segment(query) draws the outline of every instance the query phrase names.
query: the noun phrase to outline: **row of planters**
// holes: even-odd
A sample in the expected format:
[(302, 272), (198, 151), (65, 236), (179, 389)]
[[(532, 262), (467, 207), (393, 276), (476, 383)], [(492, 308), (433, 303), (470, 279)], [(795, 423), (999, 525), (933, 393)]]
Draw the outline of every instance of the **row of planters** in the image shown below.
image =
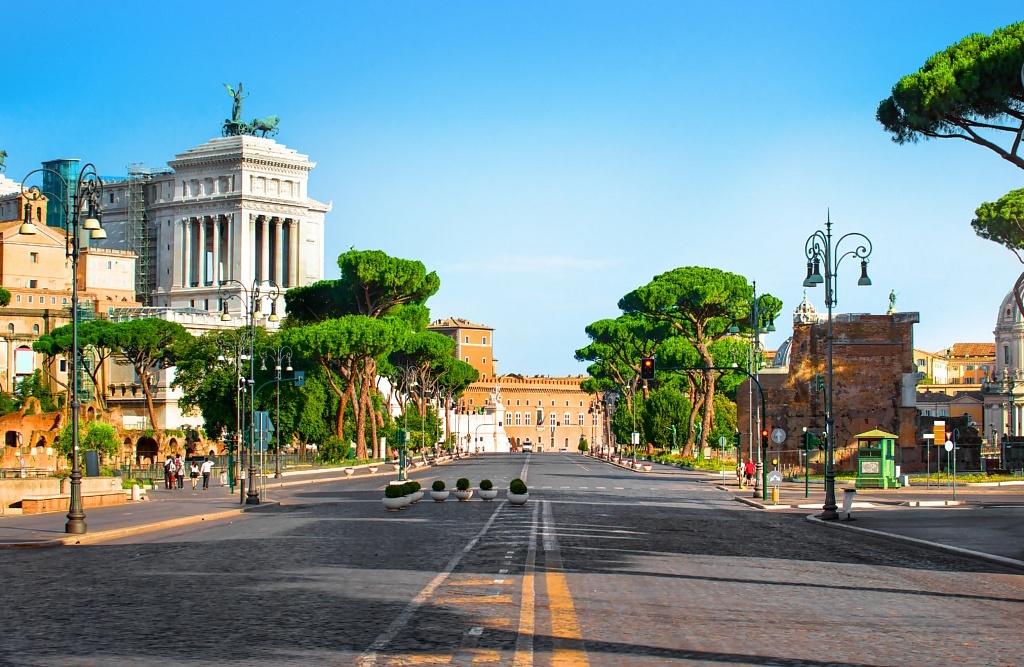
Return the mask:
[[(385, 498), (381, 501), (389, 511), (397, 511), (417, 502), (422, 498), (423, 492), (418, 482), (411, 480), (400, 484), (391, 484), (385, 488)], [(518, 477), (511, 482), (506, 496), (510, 504), (517, 506), (525, 505), (529, 497), (527, 485)], [(475, 493), (468, 478), (461, 478), (456, 481), (455, 497), (460, 501), (468, 501)], [(436, 502), (443, 502), (448, 498), (450, 493), (446, 488), (445, 481), (435, 480), (431, 487), (430, 496)], [(482, 500), (491, 501), (497, 497), (497, 491), (490, 480), (485, 479), (480, 482), (478, 492)]]
[(612, 455), (609, 459), (612, 463), (645, 472), (650, 472), (652, 469), (652, 464), (648, 461), (641, 461), (626, 457), (621, 457), (617, 455)]

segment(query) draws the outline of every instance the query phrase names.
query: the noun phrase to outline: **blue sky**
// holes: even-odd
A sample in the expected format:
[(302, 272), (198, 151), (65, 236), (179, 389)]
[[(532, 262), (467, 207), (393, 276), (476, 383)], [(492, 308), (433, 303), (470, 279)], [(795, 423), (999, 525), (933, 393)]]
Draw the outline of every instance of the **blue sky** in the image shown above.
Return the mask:
[[(32, 3), (46, 27), (8, 30), (4, 42), (6, 76), (0, 90), (0, 147), (9, 151), (7, 176), (16, 180), (43, 160), (72, 156), (95, 162), (104, 174), (122, 175), (129, 161), (159, 165), (216, 135), (232, 104), (222, 83), (246, 85), (245, 116), (280, 115), (280, 141), (318, 162), (309, 182), (312, 197), (334, 203), (327, 225), (327, 277), (338, 275), (334, 258), (351, 245), (420, 260), (441, 276), (442, 288), (429, 304), (434, 317), (460, 316), (493, 326), (500, 372), (560, 374), (585, 372), (572, 353), (586, 343), (585, 324), (618, 314), (616, 300), (661, 272), (685, 265), (712, 266), (743, 274), (785, 301), (784, 323), (765, 343), (773, 349), (789, 334), (789, 314), (802, 297), (804, 240), (831, 215), (836, 233), (863, 232), (872, 239), (871, 288), (857, 288), (854, 264), (840, 268), (837, 312), (884, 312), (894, 288), (900, 310), (921, 312), (915, 346), (935, 351), (956, 341), (991, 341), (998, 305), (1022, 268), (1011, 253), (976, 237), (968, 226), (977, 205), (1022, 186), (1022, 172), (979, 147), (949, 140), (897, 147), (874, 119), (875, 108), (897, 80), (961, 37), (1024, 19), (1019, 2), (798, 2), (679, 2), (503, 2), (245, 3), (218, 11), (208, 3), (125, 3), (121, 9), (66, 2)], [(807, 295), (821, 309), (820, 287)]]

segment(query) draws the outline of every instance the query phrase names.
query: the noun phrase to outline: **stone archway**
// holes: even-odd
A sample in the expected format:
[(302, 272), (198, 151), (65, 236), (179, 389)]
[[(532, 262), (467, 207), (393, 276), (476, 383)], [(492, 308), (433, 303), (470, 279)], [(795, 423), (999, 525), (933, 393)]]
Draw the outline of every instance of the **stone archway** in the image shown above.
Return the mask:
[(168, 453), (172, 455), (177, 455), (180, 453), (178, 449), (179, 445), (177, 439), (172, 437), (168, 442)]
[(148, 436), (144, 436), (138, 439), (135, 449), (137, 464), (141, 466), (146, 459), (149, 459), (150, 465), (157, 463), (157, 457), (159, 448), (156, 440)]

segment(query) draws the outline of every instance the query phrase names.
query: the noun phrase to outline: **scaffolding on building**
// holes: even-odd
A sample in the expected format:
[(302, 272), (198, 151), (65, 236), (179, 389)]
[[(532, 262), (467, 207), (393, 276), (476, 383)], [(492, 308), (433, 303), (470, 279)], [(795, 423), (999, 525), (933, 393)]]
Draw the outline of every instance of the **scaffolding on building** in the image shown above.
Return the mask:
[(146, 167), (144, 163), (129, 163), (127, 167), (126, 194), (126, 223), (125, 236), (127, 250), (136, 254), (136, 266), (135, 283), (136, 299), (143, 304), (149, 304), (156, 285), (156, 229), (150, 227), (147, 213), (146, 186), (155, 176), (171, 173), (167, 168), (158, 169)]

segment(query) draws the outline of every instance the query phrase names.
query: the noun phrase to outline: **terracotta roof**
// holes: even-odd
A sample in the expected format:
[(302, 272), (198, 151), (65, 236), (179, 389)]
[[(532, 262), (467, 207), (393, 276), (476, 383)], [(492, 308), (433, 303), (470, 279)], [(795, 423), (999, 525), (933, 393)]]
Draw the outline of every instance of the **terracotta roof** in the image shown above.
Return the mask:
[[(473, 323), (465, 319), (449, 317), (451, 318), (440, 319), (430, 323), (427, 329), (438, 328), (465, 328), (478, 329), (493, 330), (493, 328), (485, 325)], [(994, 355), (994, 347), (993, 352)]]
[(956, 357), (995, 357), (995, 342), (991, 343), (954, 343), (949, 350), (949, 356)]

